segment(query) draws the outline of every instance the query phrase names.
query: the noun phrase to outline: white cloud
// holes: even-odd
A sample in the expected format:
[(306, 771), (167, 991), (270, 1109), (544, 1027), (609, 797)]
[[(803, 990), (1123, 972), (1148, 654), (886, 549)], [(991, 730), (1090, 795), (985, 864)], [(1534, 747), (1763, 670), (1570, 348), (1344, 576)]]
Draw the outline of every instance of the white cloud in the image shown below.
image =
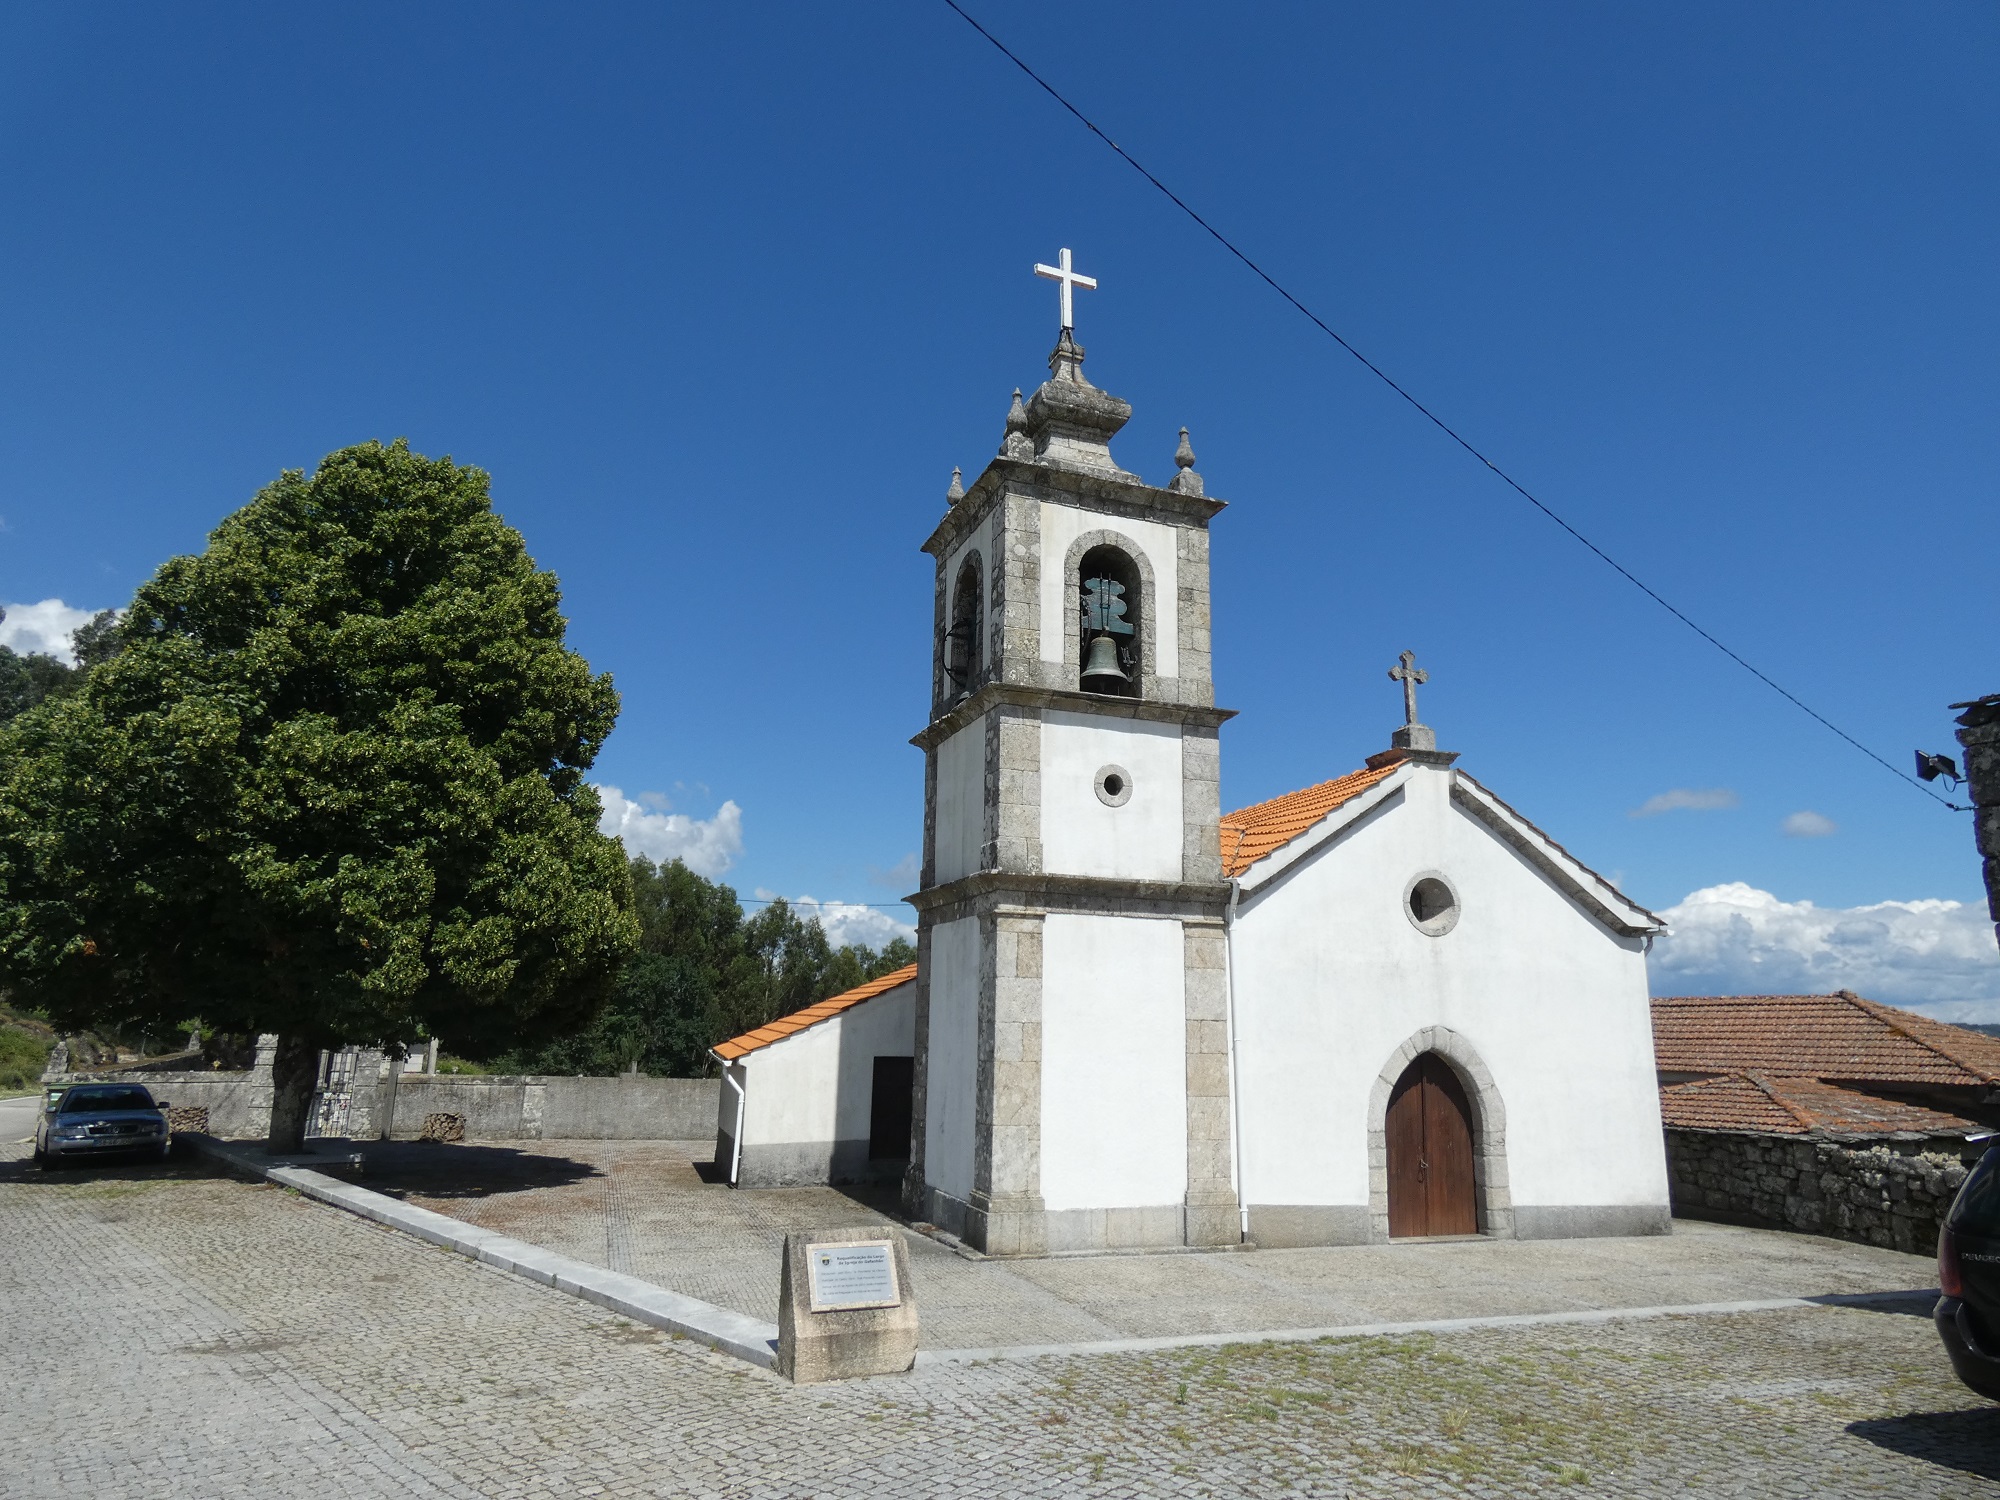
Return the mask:
[(1656, 994), (1825, 993), (1841, 988), (1948, 1020), (2000, 1020), (2000, 947), (1985, 908), (1947, 900), (1886, 901), (1852, 908), (1821, 908), (1808, 901), (1787, 902), (1741, 881), (1697, 890), (1663, 913), (1672, 931), (1657, 940), (1648, 965)]
[(1814, 838), (1830, 836), (1838, 832), (1838, 825), (1832, 820), (1812, 810), (1802, 810), (1788, 815), (1781, 823), (1782, 832), (1789, 837)]
[(4, 603), (5, 618), (0, 624), (0, 644), (20, 654), (40, 653), (54, 656), (68, 666), (76, 663), (70, 639), (74, 631), (91, 620), (96, 612), (72, 607), (57, 598), (49, 598), (36, 603)]
[(696, 873), (712, 879), (725, 873), (742, 850), (741, 809), (732, 801), (725, 801), (712, 818), (703, 820), (665, 811), (668, 802), (657, 793), (641, 793), (637, 799), (628, 799), (617, 786), (597, 785), (603, 808), (599, 829), (624, 841), (628, 854), (641, 855), (660, 863), (677, 858)]
[(1652, 797), (1627, 815), (1633, 818), (1649, 817), (1676, 810), (1702, 811), (1725, 810), (1738, 807), (1740, 800), (1736, 792), (1728, 788), (1693, 789), (1687, 788), (1675, 788)]
[(832, 947), (856, 944), (879, 950), (897, 936), (914, 943), (916, 930), (913, 924), (899, 920), (894, 910), (835, 901), (821, 902), (808, 895), (796, 898), (791, 904), (800, 917), (817, 917)]

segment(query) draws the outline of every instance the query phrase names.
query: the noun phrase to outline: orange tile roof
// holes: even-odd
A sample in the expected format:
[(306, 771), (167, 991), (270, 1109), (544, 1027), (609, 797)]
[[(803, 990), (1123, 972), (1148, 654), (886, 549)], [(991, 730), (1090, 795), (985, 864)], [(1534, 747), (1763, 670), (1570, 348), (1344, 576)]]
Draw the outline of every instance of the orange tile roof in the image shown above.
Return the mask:
[(820, 1001), (801, 1010), (718, 1044), (712, 1051), (727, 1061), (732, 1061), (843, 1012), (869, 999), (915, 980), (918, 965), (910, 964), (858, 987)]
[(1394, 774), (1403, 762), (1398, 761), (1381, 767), (1361, 770), (1224, 815), (1221, 820), (1221, 849), (1225, 877), (1239, 876), (1255, 863), (1301, 835), (1334, 810)]
[(1662, 1072), (1715, 1073), (1760, 1070), (1774, 1075), (1877, 1082), (1974, 1086), (2000, 1083), (2000, 1040), (1842, 992), (1824, 995), (1697, 997), (1660, 997), (1651, 1001), (1657, 1065)]
[(1886, 1099), (1809, 1078), (1777, 1077), (1747, 1070), (1661, 1088), (1662, 1118), (1668, 1128), (1782, 1135), (1885, 1135), (1890, 1134), (1963, 1135), (1983, 1129), (1973, 1122), (1923, 1106)]

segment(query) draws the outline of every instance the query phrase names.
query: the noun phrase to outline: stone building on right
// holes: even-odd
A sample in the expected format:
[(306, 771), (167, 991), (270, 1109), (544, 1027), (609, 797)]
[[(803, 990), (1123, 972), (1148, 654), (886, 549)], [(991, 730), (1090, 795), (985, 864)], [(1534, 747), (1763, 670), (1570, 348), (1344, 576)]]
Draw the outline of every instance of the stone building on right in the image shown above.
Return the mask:
[(2000, 1039), (1841, 992), (1822, 995), (1666, 997), (1651, 1002), (1674, 1212), (1679, 1215), (1823, 1234), (1920, 1254), (1934, 1252), (1938, 1228), (1969, 1166), (1992, 1143), (2000, 1113)]

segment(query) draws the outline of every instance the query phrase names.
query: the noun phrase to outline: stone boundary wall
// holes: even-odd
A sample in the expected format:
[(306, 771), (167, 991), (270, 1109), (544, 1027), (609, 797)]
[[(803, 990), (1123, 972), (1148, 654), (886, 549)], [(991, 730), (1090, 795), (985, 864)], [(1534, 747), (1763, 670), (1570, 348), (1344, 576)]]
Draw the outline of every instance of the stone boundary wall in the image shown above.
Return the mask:
[(1820, 1235), (1917, 1254), (1935, 1254), (1939, 1227), (1968, 1171), (1986, 1146), (1936, 1138), (1863, 1145), (1821, 1139), (1668, 1129), (1666, 1134), (1673, 1212), (1678, 1216), (1715, 1219)]
[[(496, 1077), (404, 1074), (395, 1081), (393, 1139), (418, 1139), (428, 1114), (462, 1115), (467, 1139), (713, 1140), (716, 1130), (721, 1080), (622, 1075), (613, 1077), (539, 1076)], [(105, 1078), (139, 1082), (174, 1106), (209, 1110), (209, 1133), (221, 1139), (261, 1139), (268, 1131), (273, 1086), (268, 1067), (243, 1072), (115, 1073), (68, 1074), (46, 1081), (53, 1086)], [(366, 1070), (353, 1083), (345, 1134), (361, 1140), (379, 1138), (381, 1113), (388, 1105), (390, 1083)]]
[(417, 1139), (428, 1113), (464, 1115), (468, 1139), (562, 1139), (711, 1140), (715, 1137), (721, 1084), (719, 1079), (687, 1079), (629, 1075), (610, 1077), (532, 1076), (513, 1077), (406, 1075), (397, 1080), (393, 1139)]

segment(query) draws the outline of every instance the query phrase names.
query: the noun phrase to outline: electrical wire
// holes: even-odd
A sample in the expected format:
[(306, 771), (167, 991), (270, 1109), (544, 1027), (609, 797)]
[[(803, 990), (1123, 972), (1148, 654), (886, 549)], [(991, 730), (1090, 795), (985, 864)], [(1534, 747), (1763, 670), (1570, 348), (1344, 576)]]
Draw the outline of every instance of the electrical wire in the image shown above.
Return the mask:
[(1740, 655), (1653, 589), (1520, 483), (1342, 336), (1114, 140), (1076, 106), (954, 0), (942, 0), (957, 15), (1244, 266), (1446, 436), (1581, 545), (1711, 646), (1831, 733), (1899, 779), (1948, 808), (1959, 811), (1972, 810), (1946, 798), (1839, 727)]

